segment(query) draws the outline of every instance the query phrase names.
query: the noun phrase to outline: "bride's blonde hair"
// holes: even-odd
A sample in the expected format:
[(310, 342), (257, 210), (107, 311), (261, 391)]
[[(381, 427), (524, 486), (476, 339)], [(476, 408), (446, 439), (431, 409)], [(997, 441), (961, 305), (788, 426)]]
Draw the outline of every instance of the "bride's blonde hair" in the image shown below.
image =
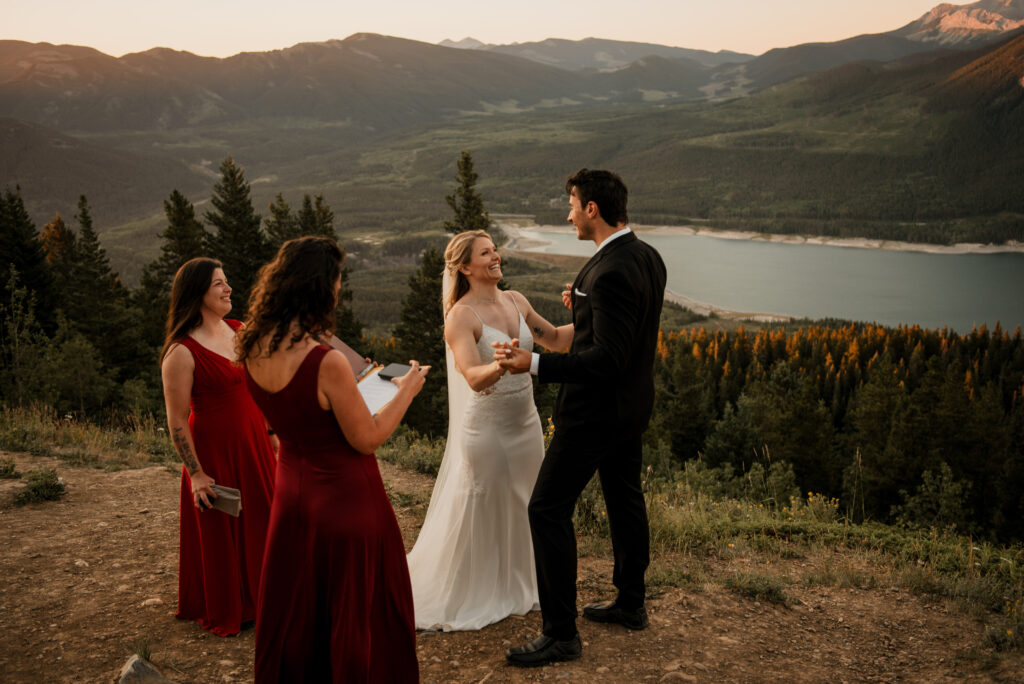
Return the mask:
[(493, 240), (487, 232), (482, 230), (471, 230), (454, 235), (450, 240), (445, 251), (445, 266), (444, 281), (446, 285), (442, 303), (445, 316), (455, 304), (469, 289), (469, 282), (465, 275), (461, 273), (459, 269), (471, 260), (473, 243), (478, 238), (485, 238)]

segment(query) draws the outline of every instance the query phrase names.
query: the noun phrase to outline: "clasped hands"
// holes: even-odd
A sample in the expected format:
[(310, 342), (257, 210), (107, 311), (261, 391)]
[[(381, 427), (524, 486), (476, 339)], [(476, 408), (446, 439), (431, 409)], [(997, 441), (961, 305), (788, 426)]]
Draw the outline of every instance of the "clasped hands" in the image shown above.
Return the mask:
[(494, 350), (494, 360), (498, 363), (499, 367), (513, 374), (529, 372), (533, 355), (528, 351), (519, 347), (519, 341), (516, 337), (509, 342), (503, 342), (497, 341), (491, 343)]

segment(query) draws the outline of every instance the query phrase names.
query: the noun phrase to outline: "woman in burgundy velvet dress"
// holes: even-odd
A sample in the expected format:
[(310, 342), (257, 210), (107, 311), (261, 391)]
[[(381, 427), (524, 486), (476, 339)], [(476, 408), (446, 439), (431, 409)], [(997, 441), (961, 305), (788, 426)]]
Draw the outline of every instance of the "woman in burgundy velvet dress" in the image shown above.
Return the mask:
[(396, 397), (372, 416), (358, 391), (354, 372), (344, 356), (321, 342), (332, 334), (344, 253), (332, 239), (308, 237), (284, 243), (273, 262), (263, 268), (252, 296), (245, 329), (238, 335), (238, 358), (247, 368), (249, 389), (281, 441), (275, 493), (264, 561), (256, 631), (255, 682), (418, 682), (412, 594), (401, 534), (386, 494), (373, 451), (389, 436), (422, 386), (428, 368), (411, 361), (412, 371), (394, 381), (399, 387)]
[[(223, 318), (231, 310), (230, 288), (218, 261), (199, 257), (184, 264), (175, 275), (161, 366), (165, 401), (172, 440), (183, 462), (181, 486), (178, 618), (196, 620), (204, 629), (221, 636), (233, 635), (255, 619), (263, 552), (272, 499), (275, 456), (264, 418), (246, 389), (243, 369), (233, 361), (235, 336), (242, 323)], [(241, 490), (242, 509), (237, 519), (217, 510), (207, 510), (215, 495), (209, 486), (215, 483)]]

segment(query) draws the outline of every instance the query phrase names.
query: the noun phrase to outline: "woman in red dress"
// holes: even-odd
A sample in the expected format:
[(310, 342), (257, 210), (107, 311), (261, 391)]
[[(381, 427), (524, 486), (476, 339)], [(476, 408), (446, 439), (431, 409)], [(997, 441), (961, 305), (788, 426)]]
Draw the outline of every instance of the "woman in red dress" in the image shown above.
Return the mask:
[(238, 358), (247, 368), (249, 389), (281, 441), (275, 492), (263, 568), (255, 642), (255, 682), (418, 682), (412, 593), (401, 534), (385, 491), (373, 451), (390, 435), (423, 384), (427, 369), (412, 361), (409, 373), (393, 381), (399, 386), (396, 397), (373, 416), (360, 396), (352, 367), (341, 353), (321, 343), (333, 329), (344, 252), (330, 238), (306, 237), (284, 243), (273, 262), (263, 268), (252, 296), (246, 326), (238, 338)]
[[(180, 514), (178, 618), (198, 621), (204, 629), (221, 636), (234, 635), (255, 618), (263, 553), (272, 497), (275, 454), (264, 418), (246, 389), (243, 370), (234, 360), (235, 335), (242, 323), (223, 318), (231, 310), (230, 289), (219, 261), (198, 257), (180, 267), (173, 282), (161, 367), (168, 424), (175, 447), (183, 461)], [(209, 486), (215, 483), (241, 490), (242, 511), (236, 519), (218, 510), (207, 510), (216, 496)]]

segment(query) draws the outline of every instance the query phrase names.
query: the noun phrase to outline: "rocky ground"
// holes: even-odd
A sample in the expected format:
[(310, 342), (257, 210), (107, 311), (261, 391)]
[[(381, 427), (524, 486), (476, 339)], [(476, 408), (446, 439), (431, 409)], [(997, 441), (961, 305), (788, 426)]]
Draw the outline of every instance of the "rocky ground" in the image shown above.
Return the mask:
[[(984, 624), (946, 603), (925, 599), (884, 583), (872, 588), (843, 589), (794, 583), (787, 591), (797, 602), (789, 608), (732, 594), (715, 578), (743, 568), (746, 559), (737, 558), (715, 565), (704, 562), (706, 582), (686, 588), (655, 589), (649, 605), (651, 627), (643, 632), (580, 621), (585, 653), (579, 661), (532, 670), (518, 670), (504, 664), (503, 650), (533, 638), (539, 629), (539, 614), (510, 618), (475, 633), (420, 634), (418, 649), (423, 682), (516, 682), (550, 680), (577, 682), (699, 682), (1022, 681), (1024, 653), (995, 654), (980, 647)], [(53, 459), (0, 453), (15, 458), (19, 472), (42, 466), (55, 467), (69, 488), (64, 500), (11, 507), (13, 492), (23, 486), (19, 480), (0, 480), (0, 682), (111, 682), (132, 652), (145, 649), (164, 674), (178, 682), (227, 682), (253, 679), (253, 630), (231, 638), (212, 637), (193, 623), (175, 620), (179, 476), (162, 467), (116, 471), (71, 467)], [(395, 499), (407, 546), (413, 542), (433, 480), (383, 463), (381, 469)], [(579, 587), (581, 604), (609, 595), (610, 563), (600, 550), (581, 559)], [(784, 561), (772, 571), (798, 577), (806, 565), (843, 559), (802, 557)], [(681, 557), (670, 561), (684, 567), (693, 558)]]

